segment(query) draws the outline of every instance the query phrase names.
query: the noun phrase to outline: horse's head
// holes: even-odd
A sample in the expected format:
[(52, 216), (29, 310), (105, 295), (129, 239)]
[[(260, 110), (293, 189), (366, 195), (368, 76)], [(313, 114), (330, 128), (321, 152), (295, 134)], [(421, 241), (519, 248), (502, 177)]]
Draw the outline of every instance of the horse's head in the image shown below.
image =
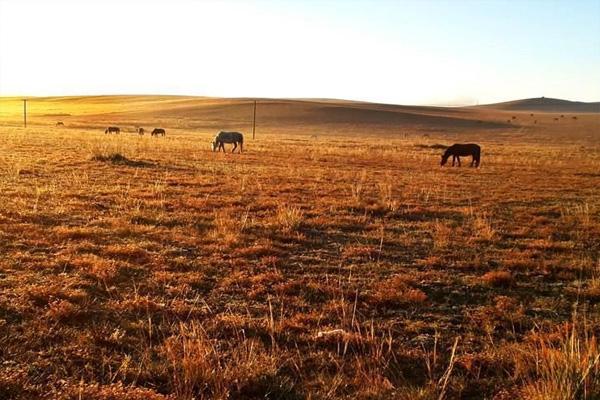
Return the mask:
[(441, 161), (440, 165), (442, 166), (446, 164), (449, 157), (449, 154), (445, 153), (441, 156)]
[(216, 151), (218, 145), (216, 140), (214, 140), (211, 144), (211, 148), (213, 152)]

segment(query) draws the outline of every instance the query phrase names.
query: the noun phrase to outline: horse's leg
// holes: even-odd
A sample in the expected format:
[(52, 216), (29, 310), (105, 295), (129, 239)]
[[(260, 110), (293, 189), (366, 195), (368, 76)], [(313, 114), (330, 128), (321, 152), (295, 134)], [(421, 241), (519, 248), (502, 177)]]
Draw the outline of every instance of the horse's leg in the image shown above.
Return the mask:
[(237, 148), (237, 142), (232, 143), (234, 144), (234, 146), (232, 150), (232, 153), (234, 153), (236, 148)]
[(458, 167), (461, 167), (460, 157), (458, 155), (457, 158)]
[(243, 149), (243, 142), (240, 142), (240, 153), (242, 153)]
[(452, 162), (452, 167), (456, 166), (455, 165), (456, 157), (457, 159), (456, 155), (453, 155)]

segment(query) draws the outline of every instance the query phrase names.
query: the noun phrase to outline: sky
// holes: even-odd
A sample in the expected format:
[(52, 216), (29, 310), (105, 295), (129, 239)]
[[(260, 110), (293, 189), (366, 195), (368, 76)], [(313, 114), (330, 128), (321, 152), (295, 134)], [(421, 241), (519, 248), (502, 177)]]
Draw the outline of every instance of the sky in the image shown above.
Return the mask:
[(400, 104), (461, 105), (479, 104), (542, 96), (582, 101), (600, 101), (600, 0), (556, 1), (437, 0), (405, 1), (230, 0), (225, 1), (175, 0), (0, 0), (0, 96), (35, 96), (113, 94), (174, 94), (223, 97), (336, 98)]

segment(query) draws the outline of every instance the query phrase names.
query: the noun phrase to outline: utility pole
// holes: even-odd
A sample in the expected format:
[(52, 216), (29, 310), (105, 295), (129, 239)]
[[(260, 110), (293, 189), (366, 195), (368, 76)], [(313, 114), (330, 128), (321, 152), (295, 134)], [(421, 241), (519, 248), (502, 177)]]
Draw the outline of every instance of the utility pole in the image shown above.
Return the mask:
[(27, 99), (23, 99), (23, 108), (24, 124), (24, 128), (27, 128)]
[(252, 136), (254, 140), (255, 139), (255, 135), (256, 117), (256, 112), (257, 102), (258, 101), (254, 100), (253, 118)]

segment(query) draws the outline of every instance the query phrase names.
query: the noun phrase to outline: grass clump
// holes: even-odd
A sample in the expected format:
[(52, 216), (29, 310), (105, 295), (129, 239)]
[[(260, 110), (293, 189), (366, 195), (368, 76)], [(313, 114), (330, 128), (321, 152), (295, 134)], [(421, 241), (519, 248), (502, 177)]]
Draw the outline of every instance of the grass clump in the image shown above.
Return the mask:
[(564, 330), (556, 335), (541, 336), (536, 338), (524, 357), (525, 362), (528, 368), (524, 378), (525, 383), (522, 389), (523, 397), (532, 400), (591, 400), (600, 398), (600, 350), (597, 338), (589, 325), (583, 321), (578, 321), (576, 315), (572, 324), (566, 325)]

